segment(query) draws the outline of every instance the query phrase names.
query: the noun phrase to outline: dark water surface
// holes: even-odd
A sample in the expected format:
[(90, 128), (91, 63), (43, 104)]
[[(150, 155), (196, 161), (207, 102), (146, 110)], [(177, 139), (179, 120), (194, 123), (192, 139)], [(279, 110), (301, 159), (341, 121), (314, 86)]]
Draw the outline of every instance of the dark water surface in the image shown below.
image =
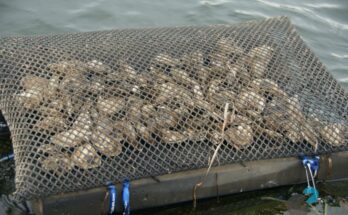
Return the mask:
[[(123, 0), (58, 0), (0, 0), (0, 35), (24, 35), (69, 32), (79, 32), (134, 27), (169, 26), (219, 24), (229, 24), (254, 19), (283, 15), (288, 16), (296, 26), (300, 34), (338, 80), (348, 91), (348, 0), (255, 0), (190, 0), (139, 0), (135, 1)], [(245, 196), (224, 197), (218, 205), (215, 200), (202, 202), (196, 214), (275, 214), (286, 209), (284, 204), (278, 202), (260, 201), (260, 196), (270, 195), (276, 197), (289, 194), (289, 188), (282, 188), (274, 190), (254, 192)], [(0, 163), (0, 193), (6, 193), (13, 190), (13, 162)], [(192, 213), (190, 205), (182, 205), (178, 208), (162, 208), (160, 212), (151, 211), (146, 214), (183, 214)], [(336, 190), (346, 191), (336, 196), (341, 197), (348, 197), (348, 182), (341, 184), (329, 184), (324, 186), (334, 186)], [(0, 200), (0, 214), (4, 212), (1, 206), (2, 202)], [(342, 212), (334, 212), (330, 214), (337, 214)], [(5, 144), (3, 140), (0, 144)]]
[(348, 89), (348, 32), (348, 0), (342, 0), (225, 0), (136, 0), (132, 1), (126, 0), (58, 0), (0, 0), (0, 34), (35, 34), (65, 32), (88, 31), (134, 27), (167, 26), (220, 24), (236, 23), (247, 20), (283, 15), (290, 17), (304, 39), (339, 81)]

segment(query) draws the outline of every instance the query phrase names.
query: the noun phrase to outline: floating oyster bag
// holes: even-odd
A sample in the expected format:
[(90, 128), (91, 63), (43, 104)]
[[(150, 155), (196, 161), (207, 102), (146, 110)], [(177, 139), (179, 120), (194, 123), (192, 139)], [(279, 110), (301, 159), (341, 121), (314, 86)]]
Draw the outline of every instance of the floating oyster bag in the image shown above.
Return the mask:
[(15, 152), (17, 197), (26, 199), (100, 186), (104, 186), (107, 181), (119, 182), (126, 178), (133, 179), (207, 167), (217, 145), (221, 144), (214, 166), (244, 161), (293, 156), (301, 154), (328, 153), (347, 150), (347, 95), (298, 35), (288, 19), (283, 17), (232, 25), (221, 25), (202, 27), (190, 27), (135, 29), (39, 36), (11, 37), (0, 38), (0, 107), (9, 123)]

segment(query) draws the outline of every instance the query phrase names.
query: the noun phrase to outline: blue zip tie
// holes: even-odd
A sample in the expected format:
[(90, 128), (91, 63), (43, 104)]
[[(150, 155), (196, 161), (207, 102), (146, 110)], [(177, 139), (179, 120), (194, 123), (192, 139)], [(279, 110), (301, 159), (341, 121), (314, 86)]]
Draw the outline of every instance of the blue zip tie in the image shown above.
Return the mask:
[(310, 163), (310, 168), (311, 170), (314, 174), (315, 177), (317, 173), (319, 168), (319, 161), (320, 157), (318, 156), (310, 157), (306, 156), (302, 156), (301, 158), (303, 166), (306, 168), (308, 163), (309, 165)]
[(109, 194), (109, 207), (108, 214), (112, 215), (115, 211), (116, 199), (116, 187), (112, 182), (108, 182), (107, 185), (108, 190)]
[(123, 190), (122, 195), (123, 201), (124, 213), (122, 214), (126, 215), (130, 215), (130, 192), (129, 187), (130, 189), (130, 183), (128, 179), (126, 179), (125, 181), (124, 179), (123, 186)]
[(2, 162), (13, 159), (14, 158), (14, 154), (13, 153), (2, 157), (0, 160), (0, 162)]

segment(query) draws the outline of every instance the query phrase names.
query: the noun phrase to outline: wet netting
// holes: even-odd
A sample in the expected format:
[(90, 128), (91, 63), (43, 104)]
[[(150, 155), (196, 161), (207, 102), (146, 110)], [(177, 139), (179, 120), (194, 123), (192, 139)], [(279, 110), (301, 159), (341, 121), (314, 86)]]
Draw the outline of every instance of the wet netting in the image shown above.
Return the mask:
[(299, 36), (288, 19), (283, 16), (264, 20), (252, 21), (234, 25), (220, 25), (200, 27), (184, 27), (133, 29), (37, 36), (11, 37), (0, 37), (0, 107), (10, 127), (15, 155), (16, 171), (16, 196), (21, 199), (28, 199), (60, 193), (102, 186), (108, 181), (118, 182), (127, 179), (136, 179), (187, 170), (207, 167), (216, 147), (221, 146), (213, 165), (223, 165), (244, 161), (294, 156), (301, 154), (321, 154), (347, 150), (347, 121), (348, 97), (342, 88)]

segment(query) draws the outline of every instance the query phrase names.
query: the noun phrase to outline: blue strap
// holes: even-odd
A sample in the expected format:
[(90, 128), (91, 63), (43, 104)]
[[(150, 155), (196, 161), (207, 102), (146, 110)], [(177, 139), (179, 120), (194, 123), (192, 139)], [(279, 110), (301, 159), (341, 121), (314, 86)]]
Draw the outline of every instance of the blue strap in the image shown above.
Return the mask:
[[(314, 179), (317, 172), (319, 168), (319, 156), (310, 157), (308, 156), (301, 156), (300, 158), (304, 167), (306, 171), (307, 181), (308, 185), (307, 188), (304, 189), (303, 194), (309, 197), (308, 198), (306, 201), (306, 203), (310, 205), (313, 204), (318, 203), (319, 197), (319, 193), (315, 185), (315, 181)], [(307, 174), (307, 169), (309, 171), (313, 186), (310, 186), (309, 178)]]
[(13, 159), (14, 158), (14, 154), (8, 154), (10, 155), (6, 155), (0, 158), (0, 162), (2, 162)]
[(126, 179), (125, 181), (124, 179), (123, 186), (123, 190), (122, 195), (123, 199), (124, 213), (122, 214), (126, 215), (129, 215), (130, 213), (130, 192), (129, 187), (130, 189), (130, 183), (128, 179)]
[(115, 212), (116, 198), (116, 189), (115, 185), (111, 182), (108, 182), (107, 187), (108, 187), (109, 197), (109, 207), (108, 214), (113, 214)]

